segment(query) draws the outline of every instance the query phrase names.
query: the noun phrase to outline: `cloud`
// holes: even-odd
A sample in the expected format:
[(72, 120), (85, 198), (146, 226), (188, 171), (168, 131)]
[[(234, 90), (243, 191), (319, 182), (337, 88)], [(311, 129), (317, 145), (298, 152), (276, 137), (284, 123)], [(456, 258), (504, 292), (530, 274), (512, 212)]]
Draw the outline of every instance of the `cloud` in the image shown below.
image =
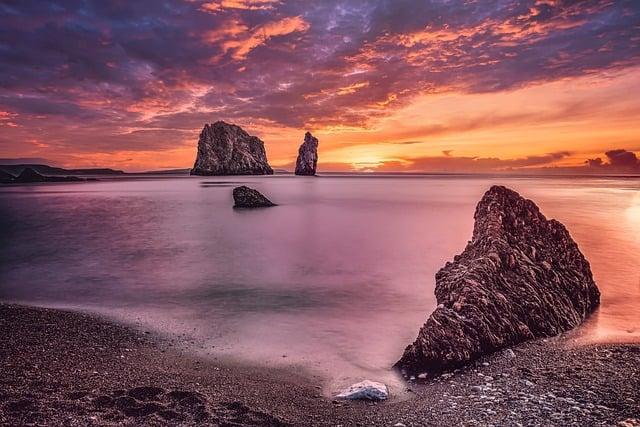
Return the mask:
[(450, 150), (444, 150), (442, 156), (426, 156), (411, 158), (401, 158), (379, 162), (346, 163), (334, 162), (319, 164), (319, 170), (323, 172), (350, 171), (386, 173), (466, 173), (499, 174), (571, 175), (618, 174), (625, 173), (640, 174), (640, 159), (633, 152), (621, 149), (606, 151), (607, 163), (600, 158), (586, 160), (584, 165), (566, 166), (557, 163), (570, 157), (572, 153), (565, 151), (554, 152), (543, 155), (534, 155), (511, 159), (505, 159), (497, 157), (465, 156), (453, 156)]
[(605, 152), (607, 159), (606, 163), (601, 158), (589, 159), (586, 161), (587, 167), (600, 171), (605, 171), (609, 173), (640, 173), (640, 160), (634, 152), (623, 149), (616, 149)]
[(217, 13), (226, 9), (249, 10), (270, 10), (274, 9), (275, 5), (279, 4), (280, 0), (219, 0), (217, 1), (212, 1), (201, 4), (200, 10), (212, 13)]
[[(510, 0), (474, 2), (457, 0), (443, 2), (396, 0), (345, 0), (309, 1), (243, 0), (189, 1), (24, 0), (0, 4), (0, 111), (16, 116), (1, 120), (3, 133), (10, 130), (10, 148), (18, 153), (25, 142), (47, 134), (52, 146), (85, 153), (92, 149), (93, 135), (100, 135), (100, 150), (120, 150), (125, 144), (166, 150), (175, 131), (196, 133), (203, 123), (221, 117), (243, 123), (298, 128), (373, 127), (377, 121), (420, 96), (430, 94), (495, 92), (586, 75), (603, 75), (640, 65), (640, 38), (637, 34), (640, 8), (638, 1), (560, 1)], [(460, 132), (460, 125), (425, 125), (425, 132), (396, 138), (410, 141)], [(465, 120), (469, 129), (495, 125), (494, 121), (476, 122)], [(129, 128), (146, 129), (145, 137), (132, 134)]]
[(232, 58), (238, 60), (244, 60), (251, 51), (261, 45), (266, 43), (273, 37), (283, 36), (298, 32), (304, 32), (308, 30), (310, 25), (300, 16), (288, 17), (275, 21), (270, 21), (255, 27), (250, 30), (243, 24), (236, 20), (233, 20), (219, 29), (208, 32), (205, 36), (206, 40), (210, 42), (220, 42), (223, 53), (232, 52)]
[(531, 167), (538, 167), (551, 164), (570, 156), (570, 152), (562, 151), (541, 155), (535, 155), (512, 159), (504, 159), (493, 157), (453, 156), (450, 150), (445, 150), (442, 156), (428, 156), (384, 162), (372, 168), (379, 172), (423, 172), (456, 173), (462, 172), (471, 173), (505, 172), (509, 171), (524, 170)]
[(42, 158), (0, 158), (0, 165), (7, 165), (30, 164), (46, 164), (51, 166), (55, 164), (48, 159)]

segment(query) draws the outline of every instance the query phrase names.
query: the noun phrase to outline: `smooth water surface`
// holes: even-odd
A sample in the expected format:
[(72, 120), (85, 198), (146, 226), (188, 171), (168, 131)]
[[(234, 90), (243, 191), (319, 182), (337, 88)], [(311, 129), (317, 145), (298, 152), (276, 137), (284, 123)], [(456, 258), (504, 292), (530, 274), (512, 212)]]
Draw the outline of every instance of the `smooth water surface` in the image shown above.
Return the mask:
[[(182, 177), (133, 180), (121, 179), (88, 183), (0, 186), (0, 300), (89, 310), (168, 333), (187, 333), (200, 352), (269, 364), (301, 364), (341, 384), (360, 378), (389, 379), (389, 370), (435, 306), (434, 273), (463, 248), (472, 234), (474, 206), (491, 184), (505, 184), (535, 201), (546, 215), (563, 221), (589, 260), (603, 296), (601, 309), (581, 330), (587, 340), (637, 340), (640, 336), (640, 267), (636, 259), (640, 249), (640, 180), (618, 178), (483, 178), (428, 176), (332, 176), (316, 177), (270, 176), (266, 177)], [(232, 209), (231, 188), (242, 183), (254, 187), (278, 203), (277, 207), (246, 211)]]

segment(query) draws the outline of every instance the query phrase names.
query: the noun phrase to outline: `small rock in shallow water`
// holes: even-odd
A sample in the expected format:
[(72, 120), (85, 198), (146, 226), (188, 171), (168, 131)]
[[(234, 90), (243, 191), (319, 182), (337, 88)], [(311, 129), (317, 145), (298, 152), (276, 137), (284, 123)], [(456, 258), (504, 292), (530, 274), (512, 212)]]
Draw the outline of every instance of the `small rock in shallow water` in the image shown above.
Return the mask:
[(363, 399), (370, 400), (385, 400), (390, 396), (386, 384), (365, 380), (364, 381), (354, 384), (349, 387), (335, 397), (342, 399), (355, 400)]
[(242, 186), (234, 188), (233, 193), (234, 203), (234, 208), (251, 208), (266, 207), (277, 206), (255, 189), (250, 188), (246, 186)]

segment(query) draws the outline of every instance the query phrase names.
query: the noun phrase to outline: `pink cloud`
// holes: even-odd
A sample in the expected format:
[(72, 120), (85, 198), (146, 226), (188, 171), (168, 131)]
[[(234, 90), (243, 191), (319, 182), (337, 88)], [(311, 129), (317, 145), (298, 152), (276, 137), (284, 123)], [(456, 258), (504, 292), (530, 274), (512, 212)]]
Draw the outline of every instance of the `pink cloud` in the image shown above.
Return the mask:
[(267, 22), (263, 24), (250, 29), (243, 23), (237, 19), (233, 19), (224, 23), (223, 26), (215, 30), (210, 31), (205, 34), (205, 40), (211, 43), (219, 43), (224, 53), (231, 52), (233, 58), (237, 60), (244, 60), (250, 52), (259, 46), (266, 43), (273, 37), (282, 36), (298, 32), (305, 32), (310, 28), (310, 24), (298, 15), (293, 17), (286, 17), (279, 20)]
[(204, 3), (200, 6), (200, 10), (211, 13), (217, 13), (226, 9), (249, 10), (270, 10), (281, 1), (278, 0), (220, 0), (216, 1), (212, 1)]

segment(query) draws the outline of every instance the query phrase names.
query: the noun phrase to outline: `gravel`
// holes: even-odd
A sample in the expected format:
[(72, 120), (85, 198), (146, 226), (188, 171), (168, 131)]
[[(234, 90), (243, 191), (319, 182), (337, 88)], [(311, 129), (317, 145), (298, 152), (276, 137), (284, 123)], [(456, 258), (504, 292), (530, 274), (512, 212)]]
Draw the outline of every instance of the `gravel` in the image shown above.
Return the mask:
[(231, 360), (201, 359), (180, 349), (179, 338), (161, 338), (82, 313), (0, 304), (0, 425), (350, 425), (465, 425), (536, 426), (633, 425), (640, 416), (640, 344), (606, 344), (578, 346), (567, 336), (525, 343), (513, 348), (515, 358), (499, 353), (479, 360), (463, 369), (436, 376), (421, 376), (407, 385), (407, 390), (383, 403), (337, 402), (318, 393), (325, 385), (322, 378), (300, 369), (280, 369), (243, 365)]

